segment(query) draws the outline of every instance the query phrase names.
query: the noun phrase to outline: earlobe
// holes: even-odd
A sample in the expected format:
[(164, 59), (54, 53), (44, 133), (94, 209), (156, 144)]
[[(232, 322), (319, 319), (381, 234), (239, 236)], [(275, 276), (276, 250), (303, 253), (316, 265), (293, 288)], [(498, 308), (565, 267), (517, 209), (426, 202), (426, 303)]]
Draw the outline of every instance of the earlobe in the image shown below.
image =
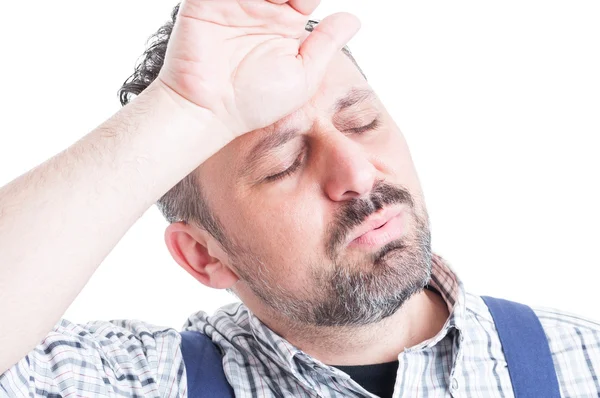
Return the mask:
[(228, 266), (224, 265), (221, 261), (219, 261), (209, 264), (205, 267), (206, 273), (209, 279), (208, 284), (204, 283), (206, 285), (213, 288), (218, 289), (227, 289), (233, 287), (239, 278)]
[(216, 257), (211, 254), (208, 248), (214, 238), (204, 231), (190, 225), (180, 222), (170, 224), (166, 229), (164, 237), (168, 249), (175, 261), (185, 270), (197, 280), (206, 286), (217, 289), (224, 289), (232, 287), (239, 279), (235, 273), (225, 264), (226, 256), (220, 255), (221, 258)]

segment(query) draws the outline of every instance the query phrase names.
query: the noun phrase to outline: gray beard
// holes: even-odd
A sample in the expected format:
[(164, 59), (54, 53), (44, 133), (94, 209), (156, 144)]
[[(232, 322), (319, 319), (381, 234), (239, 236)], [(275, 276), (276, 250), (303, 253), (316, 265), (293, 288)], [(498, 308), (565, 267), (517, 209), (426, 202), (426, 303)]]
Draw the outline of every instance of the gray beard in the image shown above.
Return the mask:
[(363, 264), (343, 264), (338, 261), (333, 261), (333, 266), (325, 268), (317, 264), (312, 266), (310, 272), (311, 280), (305, 284), (306, 288), (294, 294), (281, 288), (277, 282), (260, 262), (253, 267), (258, 273), (243, 275), (251, 290), (280, 317), (285, 318), (295, 324), (326, 327), (345, 326), (361, 326), (376, 323), (396, 313), (412, 296), (421, 291), (429, 282), (431, 277), (432, 257), (430, 235), (427, 221), (415, 216), (416, 226), (413, 234), (390, 243), (371, 256), (369, 262), (373, 265), (366, 270)]

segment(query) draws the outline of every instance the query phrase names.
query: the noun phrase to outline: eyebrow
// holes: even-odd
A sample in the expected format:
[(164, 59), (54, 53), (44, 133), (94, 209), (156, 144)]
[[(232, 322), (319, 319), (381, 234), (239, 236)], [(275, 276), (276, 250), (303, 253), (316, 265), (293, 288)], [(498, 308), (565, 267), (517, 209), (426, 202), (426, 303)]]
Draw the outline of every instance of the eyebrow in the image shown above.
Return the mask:
[[(300, 129), (296, 128), (288, 128), (280, 131), (271, 131), (261, 139), (253, 146), (245, 160), (245, 170), (249, 174), (263, 158), (271, 151), (285, 144), (293, 139), (300, 133)], [(342, 97), (337, 100), (332, 110), (334, 114), (352, 106), (375, 99), (375, 95), (373, 91), (369, 89), (352, 88)]]
[(334, 107), (334, 114), (352, 106), (365, 102), (373, 100), (375, 98), (375, 94), (372, 90), (364, 88), (362, 89), (356, 88), (352, 88), (345, 96), (339, 99), (336, 103)]
[(245, 169), (249, 172), (264, 158), (266, 154), (274, 149), (283, 145), (295, 138), (299, 134), (299, 129), (295, 128), (290, 128), (279, 131), (271, 131), (256, 143), (250, 151), (245, 160), (246, 165)]

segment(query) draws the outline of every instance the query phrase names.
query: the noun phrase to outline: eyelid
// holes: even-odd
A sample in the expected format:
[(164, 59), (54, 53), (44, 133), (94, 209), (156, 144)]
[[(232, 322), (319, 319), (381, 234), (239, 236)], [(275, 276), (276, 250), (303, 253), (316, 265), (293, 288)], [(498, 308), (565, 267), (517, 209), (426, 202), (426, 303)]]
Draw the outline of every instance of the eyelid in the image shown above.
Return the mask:
[(372, 122), (366, 125), (360, 127), (348, 129), (347, 131), (351, 131), (357, 134), (365, 133), (364, 132), (377, 129), (380, 125), (380, 118), (378, 115)]
[(283, 171), (276, 174), (265, 177), (264, 180), (266, 182), (271, 182), (285, 177), (291, 174), (297, 170), (301, 165), (304, 157), (304, 153), (301, 153), (296, 159), (292, 165)]

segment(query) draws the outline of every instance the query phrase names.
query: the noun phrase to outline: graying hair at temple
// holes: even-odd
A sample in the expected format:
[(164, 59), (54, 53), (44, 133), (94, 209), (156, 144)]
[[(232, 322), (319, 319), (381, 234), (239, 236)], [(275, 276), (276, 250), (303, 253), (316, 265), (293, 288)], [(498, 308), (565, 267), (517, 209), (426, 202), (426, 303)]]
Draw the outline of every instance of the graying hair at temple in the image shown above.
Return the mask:
[[(234, 249), (224, 233), (217, 219), (209, 209), (206, 201), (203, 197), (201, 188), (194, 173), (190, 173), (160, 198), (156, 204), (163, 215), (169, 223), (180, 222), (191, 223), (207, 231), (222, 245), (225, 250), (230, 252)], [(157, 77), (164, 63), (168, 43), (176, 20), (180, 4), (176, 4), (171, 14), (171, 19), (157, 30), (148, 40), (149, 45), (138, 61), (134, 71), (126, 80), (118, 92), (122, 106), (126, 105), (137, 95), (146, 89)], [(366, 77), (354, 58), (347, 46), (341, 49), (351, 60), (365, 78)], [(311, 33), (319, 22), (318, 20), (308, 20), (305, 29)]]

